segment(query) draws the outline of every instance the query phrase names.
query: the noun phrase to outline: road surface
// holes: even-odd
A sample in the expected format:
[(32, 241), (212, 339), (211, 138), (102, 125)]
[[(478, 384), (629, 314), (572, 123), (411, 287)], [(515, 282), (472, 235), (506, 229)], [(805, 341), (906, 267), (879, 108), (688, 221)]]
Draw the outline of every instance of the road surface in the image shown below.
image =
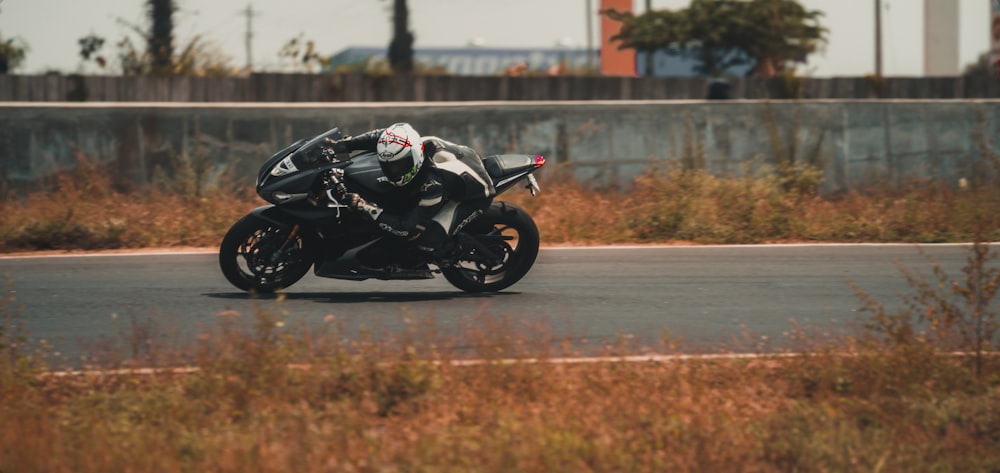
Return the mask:
[(442, 278), (413, 282), (345, 281), (318, 278), (310, 274), (288, 290), (283, 298), (254, 299), (230, 286), (219, 271), (214, 254), (207, 252), (0, 257), (0, 274), (10, 278), (6, 288), (22, 307), (17, 311), (34, 343), (43, 340), (64, 359), (75, 360), (132, 336), (131, 321), (178, 346), (217, 324), (223, 314), (239, 313), (237, 319), (250, 321), (259, 310), (283, 316), (286, 327), (319, 326), (335, 319), (348, 335), (371, 329), (377, 333), (397, 333), (414, 320), (432, 320), (439, 331), (459, 333), (466, 326), (502, 320), (517, 328), (543, 327), (557, 337), (591, 350), (609, 341), (627, 339), (650, 348), (666, 332), (688, 351), (777, 349), (790, 343), (785, 334), (797, 324), (815, 331), (842, 330), (858, 322), (862, 303), (846, 281), (850, 281), (891, 307), (908, 287), (897, 263), (931, 276), (929, 256), (957, 279), (969, 253), (965, 245), (758, 245), (754, 246), (709, 246), (544, 248), (534, 268), (520, 283), (496, 295), (468, 295), (455, 290)]

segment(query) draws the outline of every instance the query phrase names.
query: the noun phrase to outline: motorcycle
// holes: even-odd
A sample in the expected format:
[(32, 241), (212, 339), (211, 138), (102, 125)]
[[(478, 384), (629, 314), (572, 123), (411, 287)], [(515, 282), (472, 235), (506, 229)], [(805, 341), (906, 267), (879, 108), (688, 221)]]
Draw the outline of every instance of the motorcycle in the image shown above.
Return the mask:
[[(332, 144), (343, 137), (338, 127), (309, 139), (302, 139), (274, 154), (259, 169), (256, 184), (256, 193), (270, 204), (255, 209), (232, 225), (219, 246), (219, 263), (223, 274), (230, 283), (243, 291), (265, 293), (281, 290), (299, 281), (311, 268), (318, 277), (359, 281), (373, 278), (381, 280), (405, 280), (430, 279), (439, 273), (456, 288), (472, 293), (500, 291), (513, 285), (527, 274), (536, 259), (539, 247), (539, 235), (535, 222), (525, 210), (509, 202), (493, 201), (485, 211), (471, 216), (451, 238), (455, 248), (444, 261), (413, 261), (416, 251), (406, 248), (406, 242), (377, 229), (341, 202), (337, 195), (354, 192), (388, 210), (401, 211), (416, 204), (384, 177), (375, 153), (365, 152), (342, 158), (334, 152)], [(500, 153), (482, 159), (498, 195), (522, 183), (534, 196), (540, 189), (533, 173), (545, 164), (544, 156)]]

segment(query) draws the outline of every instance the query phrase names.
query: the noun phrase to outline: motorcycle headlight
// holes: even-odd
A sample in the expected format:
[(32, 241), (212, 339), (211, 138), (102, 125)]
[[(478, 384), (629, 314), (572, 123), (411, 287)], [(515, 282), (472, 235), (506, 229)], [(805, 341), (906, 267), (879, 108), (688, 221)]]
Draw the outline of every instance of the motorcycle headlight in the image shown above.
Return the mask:
[(265, 200), (278, 205), (289, 202), (297, 201), (305, 199), (309, 197), (309, 193), (299, 193), (291, 194), (281, 191), (277, 191), (265, 197)]
[(270, 170), (270, 175), (277, 177), (283, 176), (294, 172), (299, 171), (292, 160), (292, 156), (290, 155), (279, 162), (275, 167)]

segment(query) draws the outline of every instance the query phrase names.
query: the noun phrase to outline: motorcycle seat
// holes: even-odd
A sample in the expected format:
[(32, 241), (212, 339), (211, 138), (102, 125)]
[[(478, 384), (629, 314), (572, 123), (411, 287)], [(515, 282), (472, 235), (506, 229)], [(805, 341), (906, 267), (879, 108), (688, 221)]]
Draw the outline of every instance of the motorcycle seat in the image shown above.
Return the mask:
[(518, 174), (533, 168), (536, 162), (534, 157), (528, 155), (518, 154), (504, 154), (502, 155), (493, 155), (483, 158), (483, 162), (484, 166), (491, 178), (495, 181), (501, 180), (506, 177)]

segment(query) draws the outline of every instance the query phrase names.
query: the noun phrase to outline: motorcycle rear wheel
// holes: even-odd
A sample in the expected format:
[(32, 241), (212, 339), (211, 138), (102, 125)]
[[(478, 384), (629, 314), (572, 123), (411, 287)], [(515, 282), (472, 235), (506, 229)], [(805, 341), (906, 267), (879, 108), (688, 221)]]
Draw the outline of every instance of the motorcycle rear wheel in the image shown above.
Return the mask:
[(313, 261), (306, 248), (304, 240), (301, 235), (293, 235), (290, 229), (276, 225), (251, 214), (245, 216), (234, 224), (226, 234), (220, 246), (219, 255), (220, 268), (228, 281), (239, 289), (250, 292), (269, 293), (288, 287), (302, 278), (309, 270)]
[(538, 253), (540, 241), (537, 226), (528, 213), (516, 205), (506, 202), (494, 202), (488, 210), (471, 225), (463, 231), (474, 236), (498, 236), (513, 237), (505, 240), (495, 240), (488, 246), (491, 251), (503, 257), (498, 265), (487, 267), (480, 263), (460, 258), (456, 266), (442, 268), (442, 275), (454, 286), (464, 291), (475, 293), (500, 291), (514, 284), (524, 277), (533, 265)]

